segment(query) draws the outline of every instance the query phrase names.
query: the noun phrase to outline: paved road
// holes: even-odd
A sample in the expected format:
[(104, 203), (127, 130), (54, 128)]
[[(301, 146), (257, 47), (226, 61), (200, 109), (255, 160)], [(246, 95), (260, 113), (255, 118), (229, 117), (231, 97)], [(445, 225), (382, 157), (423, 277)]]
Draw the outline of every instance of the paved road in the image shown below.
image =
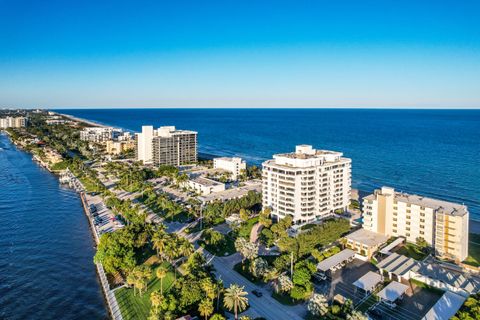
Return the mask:
[[(267, 319), (284, 320), (300, 320), (304, 318), (306, 314), (306, 308), (304, 305), (290, 306), (286, 306), (279, 303), (278, 301), (271, 297), (271, 292), (268, 287), (259, 286), (252, 283), (232, 269), (235, 264), (241, 261), (241, 256), (237, 253), (227, 257), (217, 257), (213, 258), (212, 263), (216, 270), (215, 274), (223, 280), (225, 288), (226, 287), (233, 283), (243, 286), (248, 293), (250, 308), (242, 314), (248, 315), (253, 318), (258, 317), (263, 317)], [(255, 289), (262, 292), (263, 296), (259, 298), (250, 292)]]

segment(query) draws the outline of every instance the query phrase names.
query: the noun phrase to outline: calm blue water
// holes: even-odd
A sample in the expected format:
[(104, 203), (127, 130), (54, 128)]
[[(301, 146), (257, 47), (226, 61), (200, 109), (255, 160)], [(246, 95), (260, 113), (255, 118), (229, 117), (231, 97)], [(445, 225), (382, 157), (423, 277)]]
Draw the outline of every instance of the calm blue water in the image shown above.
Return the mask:
[(405, 191), (467, 204), (474, 219), (480, 220), (480, 110), (358, 110), (326, 109), (83, 109), (79, 110), (57, 110), (79, 117), (140, 132), (142, 123), (157, 126), (174, 124), (177, 128), (198, 130), (199, 148), (201, 152), (219, 155), (236, 155), (246, 158), (249, 162), (259, 164), (275, 153), (293, 151), (296, 144), (312, 144), (315, 148), (331, 149), (341, 151), (353, 160), (353, 186), (364, 191), (371, 191), (378, 186), (387, 185)]
[(94, 245), (86, 219), (78, 196), (70, 190), (62, 188), (55, 176), (41, 168), (31, 160), (31, 156), (23, 152), (16, 150), (5, 135), (0, 134), (0, 319), (106, 319), (107, 315), (99, 283), (98, 283), (93, 262)]

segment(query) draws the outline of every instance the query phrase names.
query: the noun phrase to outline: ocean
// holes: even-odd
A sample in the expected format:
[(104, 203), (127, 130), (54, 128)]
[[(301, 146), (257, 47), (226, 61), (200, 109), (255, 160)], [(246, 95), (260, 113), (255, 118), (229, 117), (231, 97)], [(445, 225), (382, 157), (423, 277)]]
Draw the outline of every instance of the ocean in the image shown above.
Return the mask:
[(329, 149), (343, 152), (345, 156), (352, 159), (352, 186), (364, 192), (370, 192), (381, 186), (391, 186), (399, 190), (466, 204), (469, 208), (472, 220), (480, 220), (480, 110), (399, 110), (357, 109), (191, 109), (59, 109), (55, 111), (134, 131), (140, 131), (142, 125), (164, 126), (173, 125), (181, 129), (198, 130), (199, 151), (206, 154), (243, 157), (251, 164), (261, 165), (262, 161), (271, 158), (272, 154), (293, 151), (296, 144), (310, 144), (319, 149)]
[(30, 154), (17, 150), (5, 134), (0, 134), (0, 319), (12, 320), (20, 319), (109, 319), (93, 262), (94, 244), (87, 220), (84, 214), (79, 197), (75, 192), (60, 185), (57, 178), (34, 162)]

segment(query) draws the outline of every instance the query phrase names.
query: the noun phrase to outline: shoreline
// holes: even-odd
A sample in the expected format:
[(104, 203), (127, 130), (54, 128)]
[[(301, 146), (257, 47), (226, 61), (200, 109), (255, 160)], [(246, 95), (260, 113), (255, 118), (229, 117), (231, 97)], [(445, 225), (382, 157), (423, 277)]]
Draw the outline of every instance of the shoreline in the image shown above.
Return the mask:
[[(105, 305), (111, 318), (115, 320), (121, 320), (123, 319), (116, 302), (114, 293), (110, 288), (105, 272), (102, 265), (94, 263), (97, 277), (98, 278), (104, 300)], [(92, 221), (88, 214), (88, 205), (84, 191), (79, 191), (72, 189), (79, 198), (81, 202), (82, 211), (87, 219), (91, 236), (94, 242), (95, 250), (99, 243), (99, 238)], [(57, 178), (59, 184), (60, 183), (59, 176), (56, 171), (51, 170), (48, 164), (45, 163), (29, 152), (18, 146), (12, 139), (8, 132), (1, 130), (0, 134), (5, 134), (17, 151), (22, 151), (32, 156), (31, 160), (33, 163), (46, 170)], [(114, 313), (115, 305), (116, 304), (118, 311)], [(115, 304), (110, 300), (115, 300)], [(73, 176), (78, 180), (78, 179), (74, 174)]]
[[(84, 119), (60, 113), (56, 113), (56, 114), (64, 116), (72, 120), (77, 121), (96, 126), (104, 127), (108, 127), (108, 126), (94, 122), (94, 121)], [(470, 217), (469, 222), (469, 233), (480, 234), (480, 220), (475, 220)], [(217, 157), (221, 157), (220, 155), (216, 155), (211, 153), (198, 152), (198, 160), (212, 160)], [(357, 189), (360, 199), (369, 194), (369, 191), (353, 188), (352, 189)], [(12, 141), (10, 136), (7, 131), (4, 131), (15, 146), (17, 145)], [(55, 175), (55, 172), (51, 171), (48, 167), (45, 168)]]
[(100, 127), (104, 128), (111, 127), (91, 120), (81, 118), (66, 114), (60, 113), (53, 111), (56, 114), (62, 116), (71, 120), (83, 123), (96, 127)]

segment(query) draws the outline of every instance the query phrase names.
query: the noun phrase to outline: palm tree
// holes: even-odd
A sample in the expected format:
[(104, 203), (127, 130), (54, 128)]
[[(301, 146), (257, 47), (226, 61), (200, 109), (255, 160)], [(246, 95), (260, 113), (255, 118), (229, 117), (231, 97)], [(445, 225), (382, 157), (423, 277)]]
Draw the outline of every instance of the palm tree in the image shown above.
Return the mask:
[(245, 310), (248, 304), (247, 292), (245, 291), (243, 286), (241, 287), (235, 284), (231, 284), (230, 287), (225, 290), (224, 299), (224, 306), (228, 309), (234, 312), (235, 319), (238, 319), (238, 312)]
[(158, 311), (160, 305), (161, 305), (163, 298), (163, 294), (157, 291), (153, 291), (150, 296), (150, 298), (151, 304), (154, 309), (154, 313), (157, 314), (158, 314), (159, 309)]
[(214, 310), (212, 302), (210, 299), (204, 299), (206, 300), (202, 300), (199, 305), (198, 310), (200, 314), (201, 315), (205, 317), (205, 320), (207, 320), (208, 316), (210, 316), (213, 312)]
[(187, 257), (190, 256), (194, 251), (194, 245), (184, 238), (182, 238), (182, 239), (179, 250), (183, 256)]
[(155, 232), (152, 237), (153, 248), (157, 251), (157, 255), (159, 256), (161, 260), (163, 260), (163, 256), (165, 253), (166, 248), (168, 244), (168, 242), (167, 235), (165, 231), (160, 229)]
[(159, 278), (161, 282), (161, 294), (163, 294), (163, 280), (166, 276), (168, 272), (167, 268), (161, 266), (157, 268), (156, 273), (157, 278)]

